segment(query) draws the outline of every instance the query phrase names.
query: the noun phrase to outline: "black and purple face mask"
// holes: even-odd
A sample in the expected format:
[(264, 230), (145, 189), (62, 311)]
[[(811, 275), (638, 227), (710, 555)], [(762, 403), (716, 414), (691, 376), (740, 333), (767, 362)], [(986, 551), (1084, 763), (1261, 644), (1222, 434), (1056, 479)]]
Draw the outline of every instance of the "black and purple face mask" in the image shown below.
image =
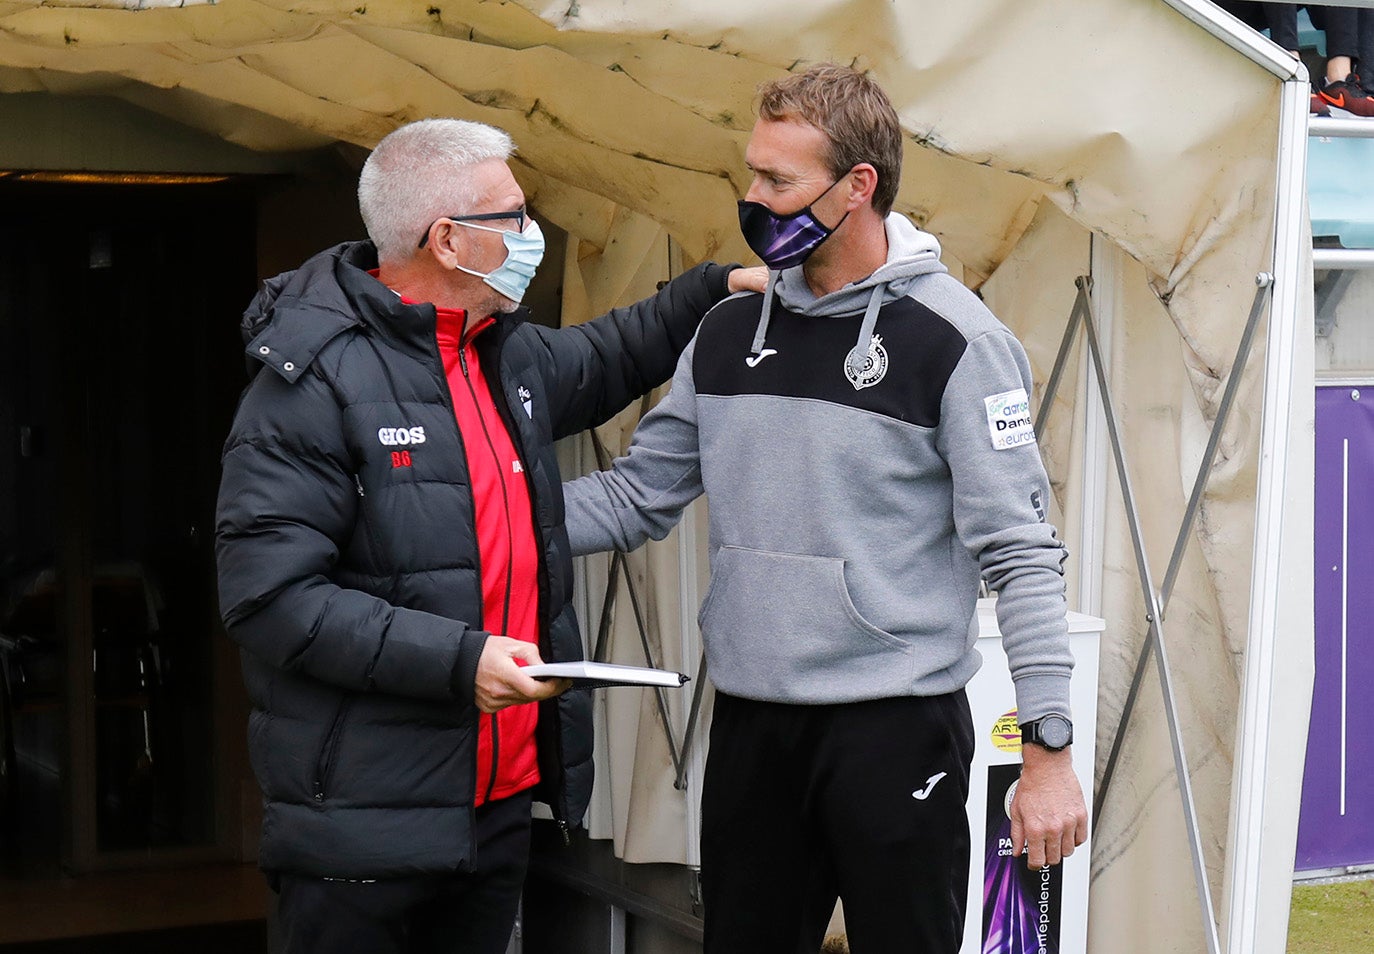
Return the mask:
[(810, 204), (796, 212), (784, 215), (776, 213), (761, 203), (742, 200), (738, 202), (741, 231), (748, 245), (771, 270), (783, 270), (801, 264), (837, 229), (844, 219), (833, 228), (827, 227), (817, 219), (810, 207), (834, 187), (836, 180)]

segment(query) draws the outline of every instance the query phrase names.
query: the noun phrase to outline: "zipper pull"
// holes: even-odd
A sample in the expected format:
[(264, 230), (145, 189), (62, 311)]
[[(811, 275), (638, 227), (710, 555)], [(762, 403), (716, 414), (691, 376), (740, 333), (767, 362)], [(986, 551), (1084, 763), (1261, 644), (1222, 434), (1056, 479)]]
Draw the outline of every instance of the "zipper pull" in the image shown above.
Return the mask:
[(353, 477), (356, 489), (359, 497), (366, 497), (365, 492), (361, 482), (360, 476), (354, 473)]
[(316, 779), (313, 784), (313, 798), (318, 803), (322, 803), (324, 799), (323, 785), (321, 780)]
[(458, 350), (458, 355), (460, 367), (465, 378), (469, 375), (466, 357), (466, 350), (467, 346), (465, 342), (460, 342)]
[(564, 848), (569, 848), (571, 845), (571, 837), (568, 823), (562, 819), (558, 819), (557, 823), (561, 836)]

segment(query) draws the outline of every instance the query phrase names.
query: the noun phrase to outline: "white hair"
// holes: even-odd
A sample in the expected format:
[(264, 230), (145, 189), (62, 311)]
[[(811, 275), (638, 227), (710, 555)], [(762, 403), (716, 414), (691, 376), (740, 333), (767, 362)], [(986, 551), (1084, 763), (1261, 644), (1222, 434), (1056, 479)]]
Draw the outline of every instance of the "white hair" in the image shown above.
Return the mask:
[(366, 160), (360, 175), (358, 193), (360, 213), (381, 261), (408, 260), (431, 224), (439, 218), (468, 212), (478, 197), (472, 180), (472, 167), (487, 160), (508, 160), (515, 148), (507, 132), (485, 124), (453, 119), (428, 119), (401, 126), (382, 139)]

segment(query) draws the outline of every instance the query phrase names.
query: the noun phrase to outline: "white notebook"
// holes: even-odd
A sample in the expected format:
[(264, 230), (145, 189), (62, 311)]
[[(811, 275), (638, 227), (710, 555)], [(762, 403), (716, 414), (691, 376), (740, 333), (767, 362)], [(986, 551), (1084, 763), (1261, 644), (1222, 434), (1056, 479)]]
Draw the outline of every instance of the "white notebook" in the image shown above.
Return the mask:
[(573, 680), (575, 689), (597, 688), (609, 686), (648, 686), (679, 687), (689, 681), (689, 677), (681, 673), (659, 669), (628, 666), (588, 661), (547, 663), (523, 667), (521, 671), (534, 678), (567, 678)]

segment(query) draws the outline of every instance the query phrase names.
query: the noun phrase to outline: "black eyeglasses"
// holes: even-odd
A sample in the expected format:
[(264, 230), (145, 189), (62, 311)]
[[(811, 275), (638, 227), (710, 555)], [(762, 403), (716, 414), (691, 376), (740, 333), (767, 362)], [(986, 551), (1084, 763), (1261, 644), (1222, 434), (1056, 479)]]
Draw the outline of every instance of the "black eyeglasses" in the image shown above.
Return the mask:
[[(523, 233), (528, 211), (524, 205), (519, 208), (511, 211), (449, 216), (442, 216), (434, 222), (445, 220), (454, 222), (477, 221), (489, 221), (513, 219), (516, 223), (516, 231)], [(424, 248), (428, 240), (428, 234), (435, 223), (431, 223), (418, 243), (417, 248)]]

